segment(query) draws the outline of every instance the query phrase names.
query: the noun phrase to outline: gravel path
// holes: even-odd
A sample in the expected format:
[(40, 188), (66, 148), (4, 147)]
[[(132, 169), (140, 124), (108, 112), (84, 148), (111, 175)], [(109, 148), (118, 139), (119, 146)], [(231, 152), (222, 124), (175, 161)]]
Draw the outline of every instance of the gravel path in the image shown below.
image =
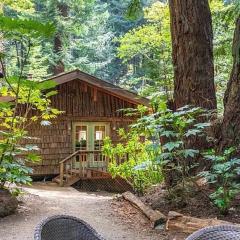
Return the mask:
[[(19, 208), (18, 212), (14, 215), (1, 219), (0, 220), (0, 240), (32, 240), (35, 226), (44, 218), (56, 214), (66, 214), (78, 217), (86, 221), (108, 240), (120, 240), (124, 239), (129, 240), (163, 240), (161, 233), (151, 230), (149, 226), (139, 226), (140, 223), (130, 224), (117, 216), (118, 215), (112, 207), (112, 201), (113, 195), (108, 193), (102, 193), (96, 194), (92, 193), (80, 192), (70, 187), (68, 188), (62, 188), (55, 186), (51, 186), (39, 184), (32, 186), (34, 187), (24, 189), (29, 193), (22, 196), (22, 203)], [(137, 225), (139, 227), (133, 227)]]

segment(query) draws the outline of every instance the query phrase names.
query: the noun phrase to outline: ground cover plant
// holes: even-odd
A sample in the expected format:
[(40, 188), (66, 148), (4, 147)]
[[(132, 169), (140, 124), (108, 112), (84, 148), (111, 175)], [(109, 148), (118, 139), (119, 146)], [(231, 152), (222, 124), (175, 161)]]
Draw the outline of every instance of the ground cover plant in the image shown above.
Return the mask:
[(204, 157), (211, 162), (211, 168), (207, 171), (203, 172), (199, 175), (205, 177), (213, 190), (214, 191), (210, 194), (210, 198), (219, 209), (222, 214), (226, 215), (231, 207), (233, 202), (238, 194), (240, 193), (240, 185), (238, 181), (238, 176), (240, 172), (240, 159), (233, 156), (236, 150), (234, 147), (227, 149), (221, 155), (217, 154), (215, 150), (212, 149), (205, 153), (204, 152)]

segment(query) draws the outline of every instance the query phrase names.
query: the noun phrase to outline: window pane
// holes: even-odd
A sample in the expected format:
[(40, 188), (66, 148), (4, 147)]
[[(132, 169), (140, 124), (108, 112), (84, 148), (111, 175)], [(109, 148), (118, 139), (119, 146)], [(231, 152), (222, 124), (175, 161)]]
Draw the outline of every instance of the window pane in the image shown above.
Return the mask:
[(96, 140), (103, 140), (103, 132), (101, 131), (96, 131)]
[(94, 131), (94, 150), (101, 150), (101, 149), (103, 145), (103, 139), (104, 139), (106, 134), (105, 127), (106, 126), (95, 126)]
[(76, 126), (76, 147), (75, 145), (76, 150), (87, 150), (87, 126)]
[(87, 132), (85, 131), (79, 131), (79, 141), (82, 140), (86, 140), (87, 138)]

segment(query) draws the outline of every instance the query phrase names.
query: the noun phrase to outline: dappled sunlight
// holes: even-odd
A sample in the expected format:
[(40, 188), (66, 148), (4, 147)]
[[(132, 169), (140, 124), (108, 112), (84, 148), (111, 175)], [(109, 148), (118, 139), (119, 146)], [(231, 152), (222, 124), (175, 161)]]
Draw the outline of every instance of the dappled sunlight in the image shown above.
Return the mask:
[[(54, 235), (56, 239), (67, 240), (88, 234), (108, 240), (191, 240), (204, 239), (208, 234), (214, 240), (222, 236), (227, 240), (232, 236), (239, 240), (240, 208), (240, 9), (240, 0), (168, 0), (63, 0), (17, 0), (1, 0), (0, 7), (0, 240), (27, 240)], [(69, 215), (59, 217), (54, 215)], [(41, 221), (47, 217), (48, 221)]]

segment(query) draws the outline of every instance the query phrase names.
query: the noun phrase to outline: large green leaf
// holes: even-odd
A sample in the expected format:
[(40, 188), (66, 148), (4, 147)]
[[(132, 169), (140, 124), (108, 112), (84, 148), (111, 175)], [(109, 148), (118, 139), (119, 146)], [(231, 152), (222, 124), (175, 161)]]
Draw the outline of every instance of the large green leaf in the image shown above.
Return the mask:
[(184, 149), (183, 151), (182, 149), (182, 154), (183, 154), (185, 158), (191, 157), (192, 158), (196, 156), (198, 153), (199, 155), (199, 150), (191, 149)]
[(181, 141), (178, 141), (174, 142), (169, 142), (164, 145), (163, 144), (163, 148), (171, 152), (172, 150), (180, 148), (181, 145), (182, 147), (183, 142)]
[(38, 21), (31, 19), (25, 19), (13, 18), (1, 15), (0, 16), (0, 30), (8, 34), (11, 33), (18, 33), (22, 35), (26, 35), (27, 34), (31, 36), (39, 36), (48, 37), (46, 38), (53, 36), (55, 29), (54, 25), (51, 23), (42, 23)]
[(144, 14), (141, 2), (140, 0), (132, 0), (132, 2), (130, 4), (126, 13), (126, 18), (130, 20), (136, 20), (142, 17), (143, 17)]

